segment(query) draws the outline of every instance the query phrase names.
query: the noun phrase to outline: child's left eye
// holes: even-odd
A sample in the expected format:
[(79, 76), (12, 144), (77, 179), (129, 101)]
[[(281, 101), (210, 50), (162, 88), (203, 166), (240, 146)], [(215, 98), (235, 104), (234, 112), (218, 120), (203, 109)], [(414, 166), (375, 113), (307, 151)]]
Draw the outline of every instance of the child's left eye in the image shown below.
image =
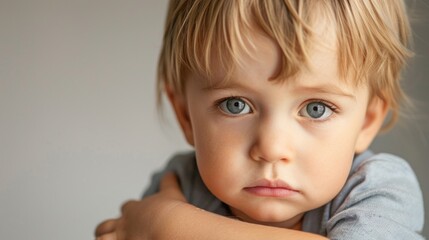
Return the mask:
[(238, 97), (232, 97), (223, 100), (218, 104), (219, 108), (225, 113), (229, 115), (239, 115), (251, 113), (251, 109), (250, 107), (245, 101)]
[(314, 101), (305, 105), (299, 112), (300, 115), (306, 117), (313, 119), (313, 120), (322, 121), (326, 119), (331, 116), (334, 112), (332, 106), (329, 106), (325, 103), (318, 101)]

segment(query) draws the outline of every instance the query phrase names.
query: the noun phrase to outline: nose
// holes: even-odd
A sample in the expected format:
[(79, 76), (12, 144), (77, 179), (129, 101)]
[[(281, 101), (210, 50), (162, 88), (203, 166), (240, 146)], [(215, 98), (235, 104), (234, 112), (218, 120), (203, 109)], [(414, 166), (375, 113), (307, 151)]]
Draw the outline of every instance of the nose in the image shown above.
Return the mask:
[(292, 128), (287, 126), (287, 123), (281, 122), (267, 121), (263, 123), (260, 123), (255, 134), (254, 141), (250, 149), (250, 156), (252, 160), (258, 161), (262, 161), (270, 163), (274, 163), (280, 161), (290, 161), (292, 158), (294, 141), (294, 137), (292, 132)]

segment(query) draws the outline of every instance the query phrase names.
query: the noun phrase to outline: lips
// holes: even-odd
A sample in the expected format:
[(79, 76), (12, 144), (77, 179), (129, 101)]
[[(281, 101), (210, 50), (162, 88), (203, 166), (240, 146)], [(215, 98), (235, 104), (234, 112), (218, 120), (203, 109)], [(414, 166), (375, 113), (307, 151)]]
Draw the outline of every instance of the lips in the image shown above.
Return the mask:
[(264, 197), (281, 197), (279, 198), (289, 197), (298, 193), (300, 191), (293, 188), (285, 182), (281, 180), (274, 180), (262, 179), (253, 183), (249, 186), (244, 188), (245, 191), (251, 194)]

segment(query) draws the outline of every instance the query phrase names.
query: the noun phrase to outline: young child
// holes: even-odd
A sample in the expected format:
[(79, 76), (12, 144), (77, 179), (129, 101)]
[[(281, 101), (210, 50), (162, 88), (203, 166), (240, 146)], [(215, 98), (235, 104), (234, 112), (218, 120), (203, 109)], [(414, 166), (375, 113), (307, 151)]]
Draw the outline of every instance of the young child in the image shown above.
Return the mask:
[[(104, 239), (246, 239), (424, 239), (420, 234), (423, 226), (423, 203), (421, 191), (413, 171), (403, 159), (389, 154), (375, 154), (367, 149), (381, 128), (392, 124), (400, 112), (399, 106), (407, 99), (400, 87), (399, 77), (406, 60), (411, 54), (407, 47), (410, 31), (403, 0), (373, 0), (351, 1), (323, 0), (219, 0), (215, 1), (193, 0), (170, 0), (162, 51), (159, 62), (159, 93), (166, 91), (188, 143), (194, 147), (195, 151), (174, 156), (164, 171), (155, 175), (142, 201), (126, 204), (121, 219), (105, 222), (99, 226), (96, 235)], [(182, 196), (168, 177), (160, 184), (162, 177), (171, 170), (179, 179)], [(385, 122), (388, 111), (392, 116)]]

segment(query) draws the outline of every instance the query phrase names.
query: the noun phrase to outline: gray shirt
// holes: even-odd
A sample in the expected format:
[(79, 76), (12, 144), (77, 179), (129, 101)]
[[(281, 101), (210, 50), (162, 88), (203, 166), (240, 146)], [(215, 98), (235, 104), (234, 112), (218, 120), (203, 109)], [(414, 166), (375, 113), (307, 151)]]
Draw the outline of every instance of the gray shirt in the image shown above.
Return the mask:
[[(374, 154), (369, 150), (355, 157), (347, 182), (337, 196), (324, 206), (305, 213), (302, 225), (302, 231), (315, 233), (333, 239), (361, 240), (378, 239), (400, 240), (425, 239), (420, 234), (423, 228), (424, 218), (423, 199), (420, 187), (413, 171), (406, 161), (396, 156), (388, 154)], [(143, 197), (159, 192), (159, 182), (165, 172), (172, 171), (178, 176), (182, 190), (189, 203), (211, 212), (226, 216), (232, 216), (228, 206), (211, 194), (202, 181), (197, 169), (194, 151), (175, 155), (168, 163), (164, 170), (153, 175), (151, 183)]]

